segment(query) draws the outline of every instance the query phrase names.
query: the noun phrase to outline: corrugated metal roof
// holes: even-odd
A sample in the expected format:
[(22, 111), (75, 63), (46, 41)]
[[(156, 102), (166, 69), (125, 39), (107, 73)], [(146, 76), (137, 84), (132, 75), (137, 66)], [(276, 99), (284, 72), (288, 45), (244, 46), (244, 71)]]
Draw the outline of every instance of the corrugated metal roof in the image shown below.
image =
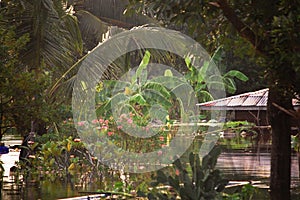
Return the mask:
[(226, 99), (222, 100), (222, 99), (218, 101), (215, 101), (217, 102), (213, 105), (216, 106), (226, 106), (230, 101), (230, 99)]
[(239, 96), (235, 98), (234, 97), (232, 98), (231, 99), (227, 105), (228, 106), (239, 106), (243, 104), (243, 103), (247, 98), (247, 96)]
[[(231, 110), (248, 110), (246, 109), (253, 110), (258, 110), (260, 109), (265, 110), (267, 105), (268, 93), (268, 88), (260, 90), (256, 91), (255, 91), (229, 97), (212, 101), (204, 103), (196, 104), (202, 109), (215, 109), (217, 108)], [(300, 102), (298, 100), (294, 99), (293, 101), (293, 105), (298, 106), (300, 106)]]
[[(255, 92), (249, 93), (249, 96), (248, 97), (242, 105), (243, 106), (264, 106), (264, 104), (259, 104), (261, 103), (259, 102), (264, 103), (264, 100), (267, 99), (268, 91), (268, 89), (262, 89), (264, 90), (260, 90)], [(268, 102), (265, 102), (265, 106), (266, 104)]]
[(267, 104), (268, 96), (268, 91), (269, 93), (268, 88), (265, 93), (261, 98), (259, 102), (258, 102), (256, 106), (265, 106), (266, 108)]

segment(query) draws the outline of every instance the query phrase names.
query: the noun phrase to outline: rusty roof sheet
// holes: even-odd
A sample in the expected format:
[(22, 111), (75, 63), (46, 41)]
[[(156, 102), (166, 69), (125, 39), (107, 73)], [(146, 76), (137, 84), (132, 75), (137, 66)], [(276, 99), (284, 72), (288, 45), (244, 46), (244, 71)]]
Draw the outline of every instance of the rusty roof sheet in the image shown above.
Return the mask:
[(249, 95), (247, 99), (243, 104), (242, 106), (266, 106), (267, 100), (266, 102), (268, 95), (268, 89), (262, 89), (264, 90), (260, 90), (255, 92), (249, 93)]
[(237, 96), (239, 97), (235, 97), (231, 98), (231, 99), (227, 105), (228, 106), (241, 106), (247, 98), (247, 96)]
[(267, 89), (265, 93), (257, 104), (256, 106), (267, 106), (268, 95), (268, 91)]
[[(268, 92), (268, 88), (264, 89), (262, 89), (257, 91), (251, 92), (246, 93), (229, 97), (216, 100), (204, 103), (196, 104), (199, 106), (203, 108), (216, 107), (214, 108), (219, 107), (219, 108), (223, 107), (227, 107), (229, 109), (248, 109), (246, 108), (257, 109), (264, 108), (267, 106)], [(300, 106), (300, 104), (299, 100), (293, 99), (293, 105), (298, 106)]]

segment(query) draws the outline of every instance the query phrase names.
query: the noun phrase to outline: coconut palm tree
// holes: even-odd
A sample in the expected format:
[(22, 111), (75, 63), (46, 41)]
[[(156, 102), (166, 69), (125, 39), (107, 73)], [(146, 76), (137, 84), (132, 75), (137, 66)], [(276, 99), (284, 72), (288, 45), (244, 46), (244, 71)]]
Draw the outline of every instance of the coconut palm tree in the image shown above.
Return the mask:
[(2, 24), (6, 24), (7, 27), (13, 27), (17, 38), (25, 36), (27, 40), (22, 43), (24, 47), (21, 50), (18, 58), (20, 62), (14, 66), (14, 76), (17, 82), (22, 84), (15, 85), (12, 81), (11, 84), (15, 89), (13, 94), (8, 94), (12, 100), (12, 114), (19, 134), (25, 135), (32, 131), (43, 133), (45, 132), (45, 121), (49, 120), (50, 115), (49, 111), (50, 109), (47, 103), (46, 91), (50, 84), (73, 64), (77, 59), (81, 57), (83, 48), (82, 43), (81, 36), (76, 18), (72, 15), (72, 11), (65, 1), (61, 0), (19, 0), (13, 1), (7, 0), (2, 2), (1, 6)]
[[(49, 94), (56, 100), (59, 100), (55, 97), (71, 93), (75, 76), (73, 76), (77, 71), (81, 63), (94, 48), (108, 38), (127, 29), (127, 30), (133, 27), (146, 24), (155, 24), (156, 27), (160, 24), (157, 21), (149, 17), (143, 15), (137, 14), (131, 16), (122, 14), (125, 12), (128, 1), (126, 0), (101, 0), (89, 1), (76, 0), (67, 2), (74, 14), (78, 23), (83, 42), (83, 46), (84, 56), (76, 63), (62, 74), (58, 80), (53, 86)], [(121, 66), (114, 63), (110, 70), (106, 74), (106, 78), (116, 77), (116, 73), (120, 71), (125, 72), (127, 67)], [(123, 59), (127, 59), (125, 55)]]

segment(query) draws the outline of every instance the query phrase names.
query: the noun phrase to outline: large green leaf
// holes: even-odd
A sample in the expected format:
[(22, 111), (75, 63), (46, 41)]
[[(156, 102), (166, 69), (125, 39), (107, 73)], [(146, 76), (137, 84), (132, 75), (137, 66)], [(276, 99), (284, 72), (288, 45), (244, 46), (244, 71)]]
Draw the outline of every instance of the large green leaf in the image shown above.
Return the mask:
[(192, 66), (191, 59), (188, 57), (185, 58), (185, 63), (188, 69), (191, 70), (192, 68)]
[(198, 81), (202, 81), (202, 79), (205, 79), (207, 75), (207, 72), (209, 68), (210, 62), (207, 61), (206, 60), (199, 70), (199, 76), (201, 76), (201, 80)]
[(146, 105), (147, 102), (141, 94), (136, 94), (132, 96), (131, 96), (129, 100), (129, 102), (134, 104), (136, 103), (140, 105)]
[(211, 62), (215, 62), (213, 63), (218, 64), (222, 59), (222, 55), (223, 51), (222, 46), (219, 46), (215, 51), (213, 54), (213, 56), (211, 58)]
[(149, 111), (150, 118), (153, 119), (157, 119), (164, 123), (165, 123), (166, 119), (167, 114), (168, 116), (168, 111), (162, 106), (158, 104), (153, 104), (155, 105), (152, 105)]
[(150, 81), (146, 83), (142, 88), (142, 90), (146, 89), (150, 89), (162, 94), (164, 96), (167, 98), (171, 97), (170, 96), (170, 92), (161, 84), (157, 82)]
[(196, 91), (197, 96), (200, 100), (201, 102), (205, 102), (214, 100), (213, 96), (208, 92), (204, 90), (200, 90)]
[(119, 106), (117, 105), (121, 104), (125, 102), (128, 102), (129, 98), (123, 93), (119, 93), (115, 95), (111, 98), (110, 102), (111, 101), (114, 106)]
[(207, 87), (209, 91), (218, 90), (222, 90), (223, 87), (224, 89), (224, 82), (222, 81), (212, 81), (208, 83), (207, 86)]
[(247, 81), (248, 79), (248, 77), (244, 74), (241, 72), (237, 70), (231, 70), (225, 74), (224, 73), (224, 77), (236, 78), (242, 81)]
[(226, 78), (223, 78), (223, 80), (225, 84), (226, 91), (227, 91), (232, 94), (235, 93), (236, 89), (236, 85), (233, 79), (228, 77), (224, 77)]
[(117, 112), (115, 113), (119, 115), (119, 116), (124, 113), (130, 113), (130, 112), (134, 114), (135, 116), (139, 116), (134, 107), (128, 103), (127, 102), (123, 102), (125, 103), (120, 104), (118, 108), (118, 110), (114, 110)]
[(172, 106), (171, 102), (160, 93), (156, 91), (151, 89), (147, 89), (147, 90), (142, 91), (143, 97), (145, 98), (149, 105), (150, 104), (157, 103), (165, 107), (166, 108), (170, 108)]
[(174, 88), (178, 85), (183, 83), (186, 82), (183, 78), (178, 77), (174, 76), (160, 76), (156, 77), (152, 79), (151, 78), (151, 82), (154, 82), (162, 84), (164, 87), (170, 90)]
[(195, 96), (193, 88), (188, 84), (186, 83), (182, 83), (180, 84), (171, 90), (171, 94), (172, 92), (176, 97), (178, 101), (179, 99), (182, 103), (182, 109), (186, 108), (190, 108), (190, 106), (193, 106), (197, 103), (192, 100), (195, 100)]
[(132, 78), (132, 83), (134, 83), (139, 79), (140, 84), (143, 85), (146, 81), (147, 76), (146, 69), (148, 64), (150, 60), (150, 52), (148, 51), (146, 51), (142, 60), (139, 66), (136, 71), (136, 73)]
[(111, 92), (115, 94), (115, 93), (124, 92), (124, 91), (126, 87), (130, 87), (130, 83), (125, 81), (119, 80), (104, 80), (103, 83), (104, 83), (104, 87), (110, 90), (111, 90)]

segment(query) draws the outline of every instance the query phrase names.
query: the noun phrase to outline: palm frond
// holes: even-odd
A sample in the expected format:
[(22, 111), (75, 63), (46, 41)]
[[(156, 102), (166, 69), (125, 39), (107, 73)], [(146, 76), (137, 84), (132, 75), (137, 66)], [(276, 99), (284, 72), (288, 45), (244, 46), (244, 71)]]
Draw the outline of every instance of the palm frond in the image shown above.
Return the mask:
[(76, 12), (75, 16), (77, 17), (83, 40), (84, 40), (86, 44), (88, 49), (94, 48), (98, 43), (103, 41), (104, 38), (106, 33), (108, 32), (110, 25), (101, 20), (100, 19), (89, 12), (87, 11), (81, 10)]
[[(83, 57), (64, 74), (54, 85), (54, 89), (59, 86), (64, 79), (74, 70), (78, 69), (84, 63), (85, 69), (91, 72), (92, 75), (95, 70), (101, 73), (102, 77), (95, 77), (98, 81), (108, 79), (118, 79), (126, 73), (126, 55), (122, 55), (122, 49), (124, 46), (128, 48), (128, 52), (136, 51), (133, 57), (134, 62), (138, 61), (138, 63), (142, 60), (145, 50), (149, 50), (152, 59), (159, 62), (166, 63), (172, 63), (174, 59), (172, 55), (179, 49), (181, 55), (185, 52), (182, 51), (189, 51), (191, 48), (192, 42), (188, 40), (185, 40), (179, 32), (166, 30), (154, 27), (146, 27), (136, 27), (128, 31), (124, 31), (120, 33), (116, 36), (112, 35), (106, 41), (101, 43), (90, 52)], [(105, 58), (100, 57), (106, 55), (98, 55), (102, 50), (108, 47), (114, 49), (110, 53), (109, 57), (113, 58), (116, 57), (119, 59), (114, 60), (108, 67), (104, 69), (101, 63)], [(143, 39), (135, 36), (137, 34), (139, 34), (146, 38), (151, 38), (151, 40), (147, 39)], [(127, 38), (125, 42), (124, 40), (115, 39), (116, 38)], [(181, 40), (176, 39), (176, 42), (173, 38), (181, 38)], [(170, 49), (170, 52), (165, 51), (164, 49)], [(166, 36), (163, 38), (160, 36), (162, 35)], [(132, 31), (135, 34), (131, 34)], [(51, 91), (56, 91), (52, 89)], [(159, 34), (157, 34), (159, 30)], [(134, 66), (135, 64), (131, 65)], [(53, 92), (50, 93), (54, 94)]]
[(75, 30), (70, 31), (72, 26), (73, 30), (77, 26), (76, 21), (67, 16), (68, 14), (63, 10), (62, 1), (42, 0), (36, 0), (32, 1), (26, 0), (17, 0), (15, 4), (9, 4), (6, 15), (7, 17), (11, 16), (17, 28), (15, 32), (20, 36), (26, 33), (30, 35), (30, 40), (27, 44), (25, 49), (22, 53), (22, 62), (30, 69), (39, 70), (43, 69), (55, 72), (53, 76), (54, 76), (68, 69), (81, 54), (82, 50), (80, 36), (74, 37), (79, 32)]

